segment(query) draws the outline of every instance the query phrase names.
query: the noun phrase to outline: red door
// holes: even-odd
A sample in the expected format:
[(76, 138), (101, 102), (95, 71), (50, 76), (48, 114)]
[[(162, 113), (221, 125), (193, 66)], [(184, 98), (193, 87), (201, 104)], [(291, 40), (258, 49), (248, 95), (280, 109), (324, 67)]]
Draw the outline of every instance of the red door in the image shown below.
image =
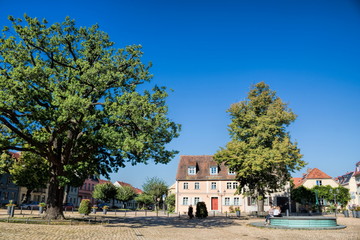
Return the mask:
[(218, 210), (218, 198), (216, 197), (212, 197), (211, 200), (211, 210)]

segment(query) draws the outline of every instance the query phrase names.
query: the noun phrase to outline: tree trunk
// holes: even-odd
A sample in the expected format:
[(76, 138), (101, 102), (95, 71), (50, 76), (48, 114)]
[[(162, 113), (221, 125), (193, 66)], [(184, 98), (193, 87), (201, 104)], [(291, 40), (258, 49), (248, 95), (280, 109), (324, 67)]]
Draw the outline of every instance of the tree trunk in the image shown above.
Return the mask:
[(61, 187), (57, 178), (57, 176), (61, 176), (60, 172), (59, 174), (59, 170), (55, 165), (51, 165), (51, 174), (50, 178), (48, 195), (47, 204), (46, 216), (44, 217), (47, 219), (64, 219), (63, 210), (62, 203), (63, 205), (64, 191), (64, 187)]

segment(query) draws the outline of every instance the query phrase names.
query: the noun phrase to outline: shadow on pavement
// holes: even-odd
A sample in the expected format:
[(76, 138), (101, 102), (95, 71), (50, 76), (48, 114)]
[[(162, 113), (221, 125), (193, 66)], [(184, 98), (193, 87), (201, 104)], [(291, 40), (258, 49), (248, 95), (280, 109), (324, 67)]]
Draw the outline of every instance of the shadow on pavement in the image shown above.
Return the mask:
[(106, 227), (121, 227), (121, 223), (130, 224), (132, 228), (136, 228), (155, 227), (159, 226), (173, 228), (203, 228), (210, 229), (216, 227), (216, 228), (223, 227), (238, 225), (238, 226), (242, 225), (236, 221), (230, 218), (216, 217), (201, 219), (193, 219), (170, 217), (133, 217), (131, 218), (125, 218), (113, 219), (108, 222), (112, 223), (105, 226)]

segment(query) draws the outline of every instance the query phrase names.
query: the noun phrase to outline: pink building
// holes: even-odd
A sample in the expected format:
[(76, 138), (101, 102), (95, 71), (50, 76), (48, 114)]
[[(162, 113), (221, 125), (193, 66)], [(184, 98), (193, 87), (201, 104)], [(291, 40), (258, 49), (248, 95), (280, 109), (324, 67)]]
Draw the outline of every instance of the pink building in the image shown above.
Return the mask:
[(225, 212), (229, 212), (230, 207), (234, 208), (238, 207), (244, 212), (244, 200), (242, 196), (235, 194), (238, 187), (238, 182), (235, 181), (235, 173), (229, 169), (223, 164), (220, 165), (213, 160), (212, 156), (206, 155), (201, 156), (180, 156), (180, 161), (178, 167), (175, 186), (176, 198), (176, 212), (184, 213), (188, 211), (189, 204), (195, 206), (197, 202), (202, 201), (206, 204), (208, 211)]

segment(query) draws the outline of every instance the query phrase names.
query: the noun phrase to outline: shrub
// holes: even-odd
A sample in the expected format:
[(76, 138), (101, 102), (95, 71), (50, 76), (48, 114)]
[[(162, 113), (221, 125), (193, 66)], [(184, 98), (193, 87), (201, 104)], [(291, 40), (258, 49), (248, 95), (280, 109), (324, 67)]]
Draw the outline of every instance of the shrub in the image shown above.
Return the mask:
[(196, 212), (195, 216), (198, 218), (205, 218), (209, 215), (208, 214), (207, 208), (205, 202), (198, 202), (196, 206)]
[(90, 200), (88, 199), (83, 199), (80, 204), (78, 211), (81, 214), (89, 215), (89, 214), (91, 211), (91, 207)]

